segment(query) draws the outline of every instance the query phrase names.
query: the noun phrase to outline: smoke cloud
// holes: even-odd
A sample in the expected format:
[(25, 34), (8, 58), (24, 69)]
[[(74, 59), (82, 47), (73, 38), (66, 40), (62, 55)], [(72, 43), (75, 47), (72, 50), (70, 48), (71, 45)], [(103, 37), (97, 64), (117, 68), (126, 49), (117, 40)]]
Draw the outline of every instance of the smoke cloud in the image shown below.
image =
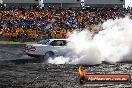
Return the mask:
[(86, 29), (80, 32), (78, 32), (76, 31), (69, 35), (68, 41), (69, 39), (70, 41), (65, 48), (62, 50), (66, 52), (65, 56), (60, 56), (53, 59), (51, 58), (50, 57), (48, 61), (49, 63), (58, 64), (66, 64), (64, 63), (71, 64), (99, 64), (103, 62), (101, 61), (106, 61), (112, 63), (123, 61), (132, 61), (132, 21), (128, 16), (124, 18), (118, 18), (114, 20), (110, 19), (103, 23), (99, 29), (100, 31), (103, 27), (103, 30), (93, 36), (93, 34)]

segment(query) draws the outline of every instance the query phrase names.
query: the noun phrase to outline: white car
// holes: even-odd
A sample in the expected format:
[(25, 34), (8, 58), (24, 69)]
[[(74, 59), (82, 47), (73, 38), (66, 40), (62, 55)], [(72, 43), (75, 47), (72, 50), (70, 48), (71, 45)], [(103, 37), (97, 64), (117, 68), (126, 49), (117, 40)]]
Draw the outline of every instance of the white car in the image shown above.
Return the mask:
[(27, 44), (25, 50), (25, 52), (27, 55), (35, 57), (38, 56), (44, 57), (44, 56), (48, 57), (52, 57), (60, 55), (62, 55), (64, 50), (63, 51), (64, 47), (64, 45), (65, 47), (67, 43), (67, 39), (45, 39), (47, 40), (43, 40), (35, 44)]

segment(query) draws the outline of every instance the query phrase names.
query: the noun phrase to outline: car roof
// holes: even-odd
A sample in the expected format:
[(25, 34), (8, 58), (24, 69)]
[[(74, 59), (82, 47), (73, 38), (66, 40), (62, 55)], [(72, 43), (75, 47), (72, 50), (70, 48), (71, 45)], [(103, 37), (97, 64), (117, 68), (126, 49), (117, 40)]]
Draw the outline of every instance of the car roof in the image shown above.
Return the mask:
[(67, 39), (48, 39), (52, 41), (53, 40), (69, 40)]

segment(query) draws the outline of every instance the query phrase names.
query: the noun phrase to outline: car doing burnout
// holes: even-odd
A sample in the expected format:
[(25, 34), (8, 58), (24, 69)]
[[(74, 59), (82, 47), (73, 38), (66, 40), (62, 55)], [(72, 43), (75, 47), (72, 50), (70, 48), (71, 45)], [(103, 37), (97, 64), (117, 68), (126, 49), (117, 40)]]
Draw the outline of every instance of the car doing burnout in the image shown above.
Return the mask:
[(47, 40), (42, 40), (38, 42), (35, 44), (27, 44), (25, 49), (25, 53), (30, 56), (34, 57), (38, 56), (36, 57), (40, 56), (44, 58), (45, 56), (48, 57), (52, 57), (60, 55), (62, 55), (62, 54), (64, 50), (63, 51), (64, 47), (64, 45), (65, 47), (67, 43), (67, 39), (45, 39)]

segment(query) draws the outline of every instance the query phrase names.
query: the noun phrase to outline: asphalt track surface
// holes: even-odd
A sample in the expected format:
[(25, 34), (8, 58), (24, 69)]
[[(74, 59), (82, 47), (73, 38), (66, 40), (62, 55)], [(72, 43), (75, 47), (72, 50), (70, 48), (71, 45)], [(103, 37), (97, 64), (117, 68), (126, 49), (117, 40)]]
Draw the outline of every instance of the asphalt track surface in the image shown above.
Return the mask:
[[(0, 88), (132, 88), (132, 83), (110, 83), (104, 84), (106, 83), (98, 84), (91, 84), (87, 83), (83, 85), (81, 85), (79, 84), (78, 73), (78, 66), (80, 65), (60, 64), (62, 65), (48, 64), (39, 61), (39, 58), (32, 58), (24, 54), (23, 55), (23, 50), (25, 46), (26, 45), (0, 45)], [(132, 64), (128, 63), (120, 63), (116, 64), (109, 64), (89, 65), (84, 65), (83, 67), (86, 69), (87, 73), (98, 74), (128, 74), (132, 75)]]

